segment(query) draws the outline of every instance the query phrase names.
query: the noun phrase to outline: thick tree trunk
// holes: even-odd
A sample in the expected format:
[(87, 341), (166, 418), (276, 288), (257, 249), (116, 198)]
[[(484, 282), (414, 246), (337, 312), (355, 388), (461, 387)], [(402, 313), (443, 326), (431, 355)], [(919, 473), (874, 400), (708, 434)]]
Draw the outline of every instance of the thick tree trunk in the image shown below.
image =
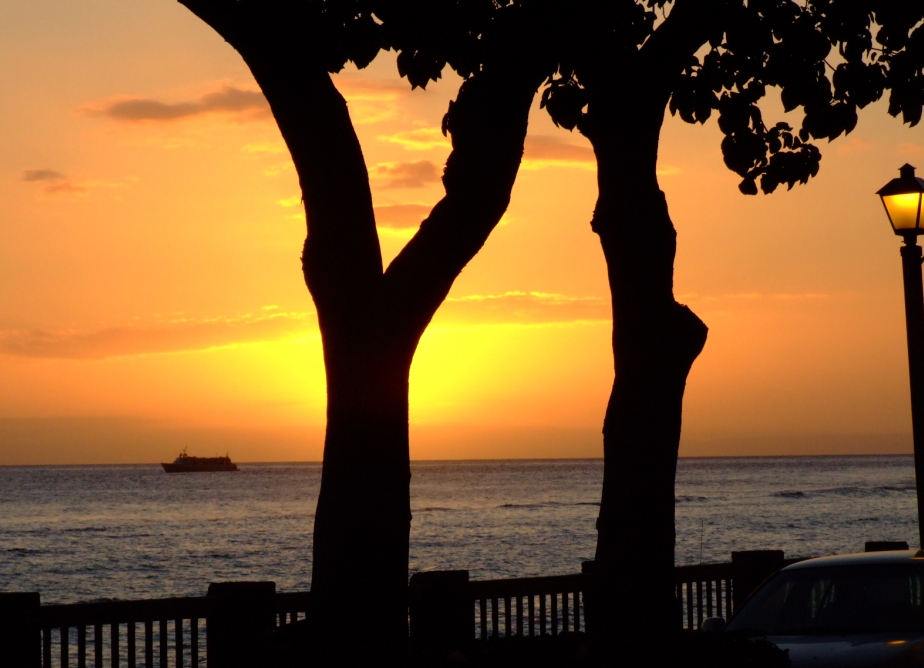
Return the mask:
[(665, 647), (664, 634), (669, 628), (679, 629), (679, 615), (673, 589), (674, 545), (674, 485), (681, 426), (682, 402), (687, 376), (706, 339), (707, 328), (691, 310), (675, 301), (673, 294), (673, 264), (677, 239), (656, 174), (658, 140), (665, 106), (634, 104), (631, 116), (605, 103), (589, 110), (589, 119), (605, 117), (607, 122), (589, 125), (598, 163), (599, 199), (592, 219), (606, 258), (612, 300), (615, 379), (604, 422), (604, 483), (599, 517), (595, 572), (599, 590), (598, 625), (603, 652), (614, 647), (623, 658), (633, 657), (635, 647), (650, 659), (652, 651)]
[(658, 147), (665, 111), (678, 78), (727, 13), (726, 0), (676, 0), (667, 17), (637, 52), (620, 52), (618, 63), (595, 63), (583, 74), (590, 101), (579, 128), (591, 141), (597, 158), (599, 196), (592, 225), (599, 236), (607, 264), (613, 316), (614, 383), (604, 421), (604, 477), (595, 562), (596, 620), (592, 648), (608, 663), (639, 666), (677, 664), (669, 636), (681, 628), (680, 610), (674, 592), (675, 504), (674, 490), (682, 417), (682, 406), (687, 377), (706, 340), (708, 328), (689, 308), (676, 302), (673, 293), (673, 268), (677, 238), (657, 176)]
[(327, 426), (321, 489), (315, 518), (312, 593), (316, 612), (313, 635), (316, 649), (329, 665), (383, 665), (407, 657), (407, 572), (410, 523), (408, 427), (408, 379), (414, 346), (408, 352), (407, 337), (397, 345), (381, 334), (382, 323), (371, 323), (369, 330), (347, 340), (324, 336), (328, 391)]

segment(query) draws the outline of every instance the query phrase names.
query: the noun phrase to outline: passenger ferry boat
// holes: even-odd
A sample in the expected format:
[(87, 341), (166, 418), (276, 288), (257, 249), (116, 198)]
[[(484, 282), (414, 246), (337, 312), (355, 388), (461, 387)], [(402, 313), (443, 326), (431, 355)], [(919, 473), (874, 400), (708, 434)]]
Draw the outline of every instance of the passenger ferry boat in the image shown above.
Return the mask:
[(200, 457), (188, 456), (185, 447), (182, 453), (175, 459), (173, 463), (162, 463), (162, 466), (167, 473), (200, 472), (212, 472), (239, 471), (237, 465), (233, 463), (227, 455), (223, 457)]

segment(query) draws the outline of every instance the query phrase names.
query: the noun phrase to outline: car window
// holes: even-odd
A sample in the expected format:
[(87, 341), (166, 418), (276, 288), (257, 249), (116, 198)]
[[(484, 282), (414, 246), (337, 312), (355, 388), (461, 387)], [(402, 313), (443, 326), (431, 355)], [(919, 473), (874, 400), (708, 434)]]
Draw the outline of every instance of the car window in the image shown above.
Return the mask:
[(922, 602), (922, 568), (902, 564), (896, 565), (805, 568), (781, 572), (752, 597), (728, 625), (728, 630), (767, 635), (864, 633), (924, 630), (924, 606)]

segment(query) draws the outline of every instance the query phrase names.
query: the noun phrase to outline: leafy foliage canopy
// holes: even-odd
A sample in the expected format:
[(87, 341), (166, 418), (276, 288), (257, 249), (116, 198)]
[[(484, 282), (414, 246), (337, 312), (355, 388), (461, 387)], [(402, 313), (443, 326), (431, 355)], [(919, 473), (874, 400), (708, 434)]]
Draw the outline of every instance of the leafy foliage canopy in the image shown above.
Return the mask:
[[(726, 165), (743, 178), (738, 188), (746, 194), (769, 193), (782, 184), (806, 183), (819, 169), (821, 153), (814, 142), (851, 133), (858, 121), (858, 111), (888, 94), (888, 112), (914, 127), (920, 122), (924, 105), (924, 0), (590, 0), (187, 0), (191, 2), (251, 6), (267, 24), (290, 26), (287, 39), (305, 44), (314, 59), (330, 72), (340, 71), (348, 61), (364, 69), (382, 49), (397, 51), (399, 72), (416, 88), (438, 79), (447, 65), (466, 80), (490, 63), (524, 62), (549, 74), (541, 102), (557, 125), (589, 133), (587, 108), (596, 95), (619, 95), (627, 107), (637, 103), (639, 76), (659, 79), (658, 86), (667, 87), (668, 109), (688, 123), (704, 123), (715, 114), (724, 137), (721, 147)], [(709, 11), (707, 31), (682, 25), (656, 47), (687, 49), (674, 72), (645, 72), (646, 57), (673, 14), (682, 10), (691, 15)], [(801, 110), (801, 126), (765, 122), (761, 107), (770, 88), (777, 88), (785, 111)]]
[[(921, 120), (924, 94), (924, 2), (915, 0), (772, 0), (718, 0), (709, 33), (686, 54), (686, 65), (669, 80), (669, 110), (689, 123), (704, 123), (717, 111), (725, 164), (743, 178), (739, 187), (745, 194), (756, 194), (759, 186), (767, 194), (782, 184), (804, 183), (818, 172), (821, 154), (812, 140), (833, 139), (851, 132), (857, 124), (858, 111), (888, 94), (888, 112), (914, 127)], [(559, 68), (543, 95), (543, 103), (556, 123), (566, 128), (586, 130), (587, 105), (603, 86), (617, 87), (643, 64), (642, 55), (671, 15), (685, 0), (615, 0), (608, 2), (576, 2), (561, 39)], [(802, 123), (798, 130), (784, 121), (768, 126), (760, 109), (770, 87), (778, 88), (785, 111), (802, 110)], [(619, 90), (631, 106), (633, 89)]]

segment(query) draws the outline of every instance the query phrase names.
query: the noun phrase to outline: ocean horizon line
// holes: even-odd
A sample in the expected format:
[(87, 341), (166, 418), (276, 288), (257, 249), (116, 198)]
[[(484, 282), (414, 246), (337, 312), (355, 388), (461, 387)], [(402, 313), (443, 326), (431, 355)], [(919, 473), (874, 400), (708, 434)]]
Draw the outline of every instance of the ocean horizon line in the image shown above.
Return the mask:
[[(829, 453), (819, 454), (766, 454), (692, 455), (679, 455), (678, 460), (767, 460), (782, 459), (889, 458), (912, 457), (914, 453)], [(517, 463), (576, 462), (602, 462), (604, 457), (541, 457), (523, 458), (508, 457), (502, 458), (413, 459), (409, 460), (411, 464), (491, 463), (513, 462)], [(120, 467), (125, 468), (143, 466), (161, 466), (161, 461), (147, 461), (146, 462), (120, 463), (93, 462), (79, 463), (0, 464), (0, 468), (74, 468), (97, 467)], [(235, 464), (247, 466), (317, 466), (323, 464), (323, 460), (234, 460)]]

